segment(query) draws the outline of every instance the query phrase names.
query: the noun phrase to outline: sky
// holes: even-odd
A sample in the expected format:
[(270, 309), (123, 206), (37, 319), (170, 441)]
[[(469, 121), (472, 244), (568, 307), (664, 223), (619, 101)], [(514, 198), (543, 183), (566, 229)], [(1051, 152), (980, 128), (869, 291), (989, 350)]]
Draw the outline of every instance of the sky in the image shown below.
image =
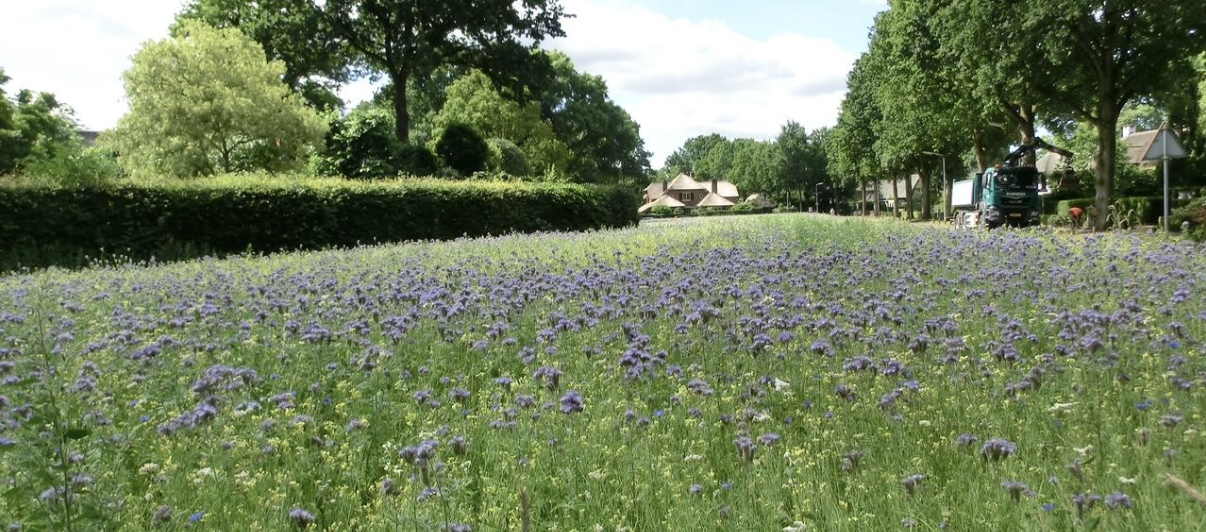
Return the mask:
[[(875, 14), (886, 7), (886, 0), (562, 0), (562, 5), (575, 16), (562, 22), (567, 36), (546, 42), (544, 46), (568, 53), (578, 70), (604, 77), (613, 100), (626, 109), (640, 126), (655, 169), (690, 137), (717, 132), (731, 138), (772, 139), (787, 120), (795, 120), (810, 129), (834, 125), (845, 90), (846, 75), (867, 44), (867, 35)], [(184, 0), (0, 0), (0, 65), (12, 79), (5, 88), (10, 95), (23, 88), (53, 93), (73, 108), (83, 128), (100, 130), (112, 127), (127, 110), (121, 78), (135, 52), (145, 41), (164, 38)], [(341, 94), (352, 105), (372, 95), (373, 87), (366, 80), (346, 86)]]

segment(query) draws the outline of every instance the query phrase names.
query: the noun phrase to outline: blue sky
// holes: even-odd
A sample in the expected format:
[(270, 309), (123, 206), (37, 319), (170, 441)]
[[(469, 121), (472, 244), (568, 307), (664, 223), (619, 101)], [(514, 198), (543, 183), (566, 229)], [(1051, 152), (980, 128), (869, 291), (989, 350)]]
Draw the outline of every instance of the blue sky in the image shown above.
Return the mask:
[[(719, 0), (561, 0), (568, 11), (579, 15), (564, 22), (567, 37), (546, 43), (567, 53), (579, 69), (607, 79), (613, 99), (628, 110), (640, 125), (655, 168), (660, 167), (666, 156), (692, 136), (716, 132), (731, 137), (772, 139), (786, 120), (796, 120), (810, 129), (834, 124), (845, 89), (845, 78), (856, 57), (866, 48), (867, 32), (876, 13), (887, 5), (883, 0), (781, 0), (740, 2)], [(164, 38), (183, 0), (0, 0), (0, 64), (14, 80), (5, 88), (10, 94), (21, 88), (52, 92), (75, 109), (81, 125), (91, 129), (110, 129), (127, 110), (120, 74), (129, 67), (129, 57), (147, 40)], [(374, 88), (366, 80), (346, 87), (341, 94), (352, 104), (370, 96)]]

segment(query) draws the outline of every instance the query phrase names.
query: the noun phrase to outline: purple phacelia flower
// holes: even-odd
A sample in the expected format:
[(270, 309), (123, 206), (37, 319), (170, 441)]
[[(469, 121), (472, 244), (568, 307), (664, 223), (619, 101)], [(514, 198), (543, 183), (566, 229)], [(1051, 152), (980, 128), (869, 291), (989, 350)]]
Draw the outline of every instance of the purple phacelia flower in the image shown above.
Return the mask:
[(289, 519), (293, 525), (299, 528), (305, 528), (312, 524), (315, 519), (314, 515), (310, 512), (300, 508), (293, 508), (289, 514)]
[(995, 438), (989, 440), (981, 447), (980, 452), (981, 456), (987, 461), (998, 461), (1008, 457), (1016, 453), (1017, 449), (1014, 443), (1004, 439)]
[(570, 414), (583, 411), (584, 407), (583, 399), (579, 392), (571, 390), (561, 397), (560, 402), (561, 404), (560, 411), (566, 414)]

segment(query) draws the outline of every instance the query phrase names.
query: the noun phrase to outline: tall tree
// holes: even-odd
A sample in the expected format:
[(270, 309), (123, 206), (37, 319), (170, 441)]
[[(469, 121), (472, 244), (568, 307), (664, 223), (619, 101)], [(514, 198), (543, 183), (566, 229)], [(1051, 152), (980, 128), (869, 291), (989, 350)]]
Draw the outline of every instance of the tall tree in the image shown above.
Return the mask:
[(60, 102), (53, 94), (21, 89), (10, 102), (2, 87), (10, 80), (0, 68), (0, 175), (21, 170), (33, 162), (59, 158), (67, 152), (80, 150), (79, 140), (75, 132), (76, 124), (70, 108)]
[[(319, 16), (331, 31), (331, 36), (346, 44), (369, 69), (383, 73), (392, 83), (395, 116), (395, 133), (400, 141), (409, 142), (410, 120), (407, 91), (411, 77), (427, 75), (444, 63), (479, 67), (494, 80), (516, 88), (528, 83), (535, 74), (547, 70), (543, 55), (531, 53), (545, 37), (564, 36), (560, 20), (566, 16), (558, 0), (524, 0), (520, 2), (467, 0), (292, 0), (295, 9), (306, 9)], [(515, 92), (522, 97), (525, 93), (521, 88)]]
[(621, 176), (630, 177), (645, 176), (650, 172), (649, 153), (645, 148), (638, 125), (624, 109), (611, 100), (606, 83), (600, 76), (577, 71), (569, 57), (558, 51), (542, 52), (551, 60), (552, 74), (550, 81), (535, 89), (543, 117), (550, 121), (558, 138), (568, 146), (572, 153), (569, 171), (585, 182), (598, 182), (609, 181)]
[(878, 177), (881, 171), (878, 158), (873, 148), (877, 142), (876, 124), (883, 119), (881, 110), (874, 94), (876, 83), (873, 63), (875, 59), (869, 51), (859, 58), (848, 76), (848, 92), (840, 108), (838, 121), (829, 144), (829, 157), (833, 171), (851, 184), (857, 183), (859, 190), (864, 191), (861, 200), (863, 214), (867, 214), (866, 204), (868, 181), (874, 194), (873, 209), (876, 216), (880, 214)]
[(347, 81), (355, 73), (348, 48), (344, 40), (333, 34), (318, 14), (306, 9), (295, 9), (296, 0), (191, 0), (180, 13), (172, 27), (172, 36), (178, 36), (183, 30), (187, 21), (199, 21), (216, 28), (238, 28), (241, 32), (260, 44), (269, 60), (278, 60), (284, 64), (283, 81), (300, 94), (314, 107), (325, 110), (341, 107), (342, 103), (335, 92), (339, 84)]
[(706, 156), (716, 144), (726, 144), (730, 141), (721, 135), (713, 133), (708, 135), (701, 135), (688, 139), (683, 146), (677, 149), (666, 159), (664, 167), (672, 178), (679, 173), (695, 174), (703, 163)]
[(1033, 59), (1032, 75), (1041, 81), (1036, 88), (1057, 112), (1069, 114), (1093, 125), (1098, 133), (1095, 192), (1096, 228), (1104, 228), (1113, 193), (1117, 163), (1117, 127), (1122, 109), (1135, 98), (1158, 93), (1168, 84), (1190, 82), (1192, 58), (1206, 49), (1206, 11), (1199, 0), (1031, 0), (1009, 8), (1015, 15), (1005, 26), (1015, 42), (1042, 43)]
[(148, 42), (134, 55), (132, 67), (123, 75), (130, 111), (120, 120), (115, 135), (115, 145), (128, 172), (186, 176), (255, 169), (285, 170), (301, 167), (308, 149), (320, 144), (327, 128), (325, 121), (281, 81), (285, 66), (279, 62), (268, 62), (261, 47), (236, 29), (214, 29), (194, 20), (185, 23), (175, 38)]
[(535, 100), (522, 104), (505, 98), (484, 73), (474, 70), (456, 81), (448, 88), (444, 105), (433, 121), (435, 137), (440, 138), (444, 129), (454, 124), (467, 125), (486, 138), (505, 139), (515, 144), (523, 151), (534, 170), (541, 174), (551, 170), (559, 174), (567, 174), (571, 158), (570, 149), (558, 139), (550, 122), (542, 118), (539, 105)]

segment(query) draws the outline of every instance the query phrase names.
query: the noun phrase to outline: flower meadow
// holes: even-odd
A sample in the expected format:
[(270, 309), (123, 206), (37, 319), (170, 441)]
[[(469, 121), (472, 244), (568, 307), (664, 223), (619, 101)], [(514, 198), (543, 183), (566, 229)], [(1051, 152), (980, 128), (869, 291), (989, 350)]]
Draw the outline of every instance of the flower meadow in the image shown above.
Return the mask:
[(1132, 234), (1068, 237), (1042, 232), (968, 232), (804, 214), (677, 221), (618, 231), (512, 236), (174, 264), (41, 272), (0, 278), (0, 525), (10, 530), (579, 530), (1201, 530), (1206, 508), (1165, 481), (1170, 474), (1201, 490), (1206, 486), (1206, 248)]

